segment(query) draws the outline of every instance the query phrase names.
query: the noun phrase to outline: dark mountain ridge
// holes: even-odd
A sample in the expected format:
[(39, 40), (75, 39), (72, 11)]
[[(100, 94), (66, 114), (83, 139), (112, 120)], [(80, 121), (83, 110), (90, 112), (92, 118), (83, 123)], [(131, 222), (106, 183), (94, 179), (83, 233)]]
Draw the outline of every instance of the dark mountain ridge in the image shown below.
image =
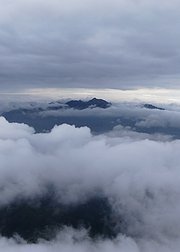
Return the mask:
[(93, 99), (87, 101), (77, 100), (72, 100), (65, 103), (71, 108), (77, 109), (81, 110), (89, 108), (96, 108), (96, 107), (105, 109), (111, 106), (111, 103), (108, 102), (102, 99), (93, 98)]
[(143, 107), (147, 109), (151, 109), (162, 110), (166, 110), (164, 108), (158, 107), (151, 104), (144, 104)]

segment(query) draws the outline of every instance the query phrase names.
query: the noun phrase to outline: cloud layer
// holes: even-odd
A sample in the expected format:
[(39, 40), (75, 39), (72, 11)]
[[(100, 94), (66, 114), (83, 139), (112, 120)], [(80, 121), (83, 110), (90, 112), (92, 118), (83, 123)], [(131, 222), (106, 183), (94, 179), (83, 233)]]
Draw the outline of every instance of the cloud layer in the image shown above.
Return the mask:
[(22, 124), (9, 123), (1, 116), (0, 121), (0, 191), (0, 206), (8, 205), (18, 199), (32, 199), (46, 194), (49, 186), (53, 186), (57, 201), (67, 204), (78, 204), (98, 195), (105, 195), (112, 207), (116, 230), (120, 230), (121, 220), (127, 225), (122, 236), (121, 232), (114, 240), (102, 239), (93, 242), (84, 231), (65, 229), (60, 232), (56, 239), (50, 242), (41, 241), (35, 245), (22, 244), (22, 241), (14, 241), (0, 238), (0, 246), (6, 251), (48, 251), (119, 251), (152, 251), (178, 251), (179, 246), (180, 222), (179, 216), (180, 208), (180, 174), (179, 167), (180, 159), (179, 155), (180, 141), (163, 142), (138, 138), (130, 137), (117, 137), (115, 141), (106, 136), (92, 136), (88, 128), (77, 128), (67, 125), (62, 125), (54, 128), (50, 133), (34, 134), (32, 129)]
[(171, 252), (169, 251), (177, 252), (179, 248), (179, 242), (175, 243), (166, 244), (161, 243), (161, 244), (151, 241), (146, 240), (140, 241), (138, 245), (133, 239), (124, 236), (120, 236), (114, 240), (104, 240), (100, 239), (96, 241), (89, 239), (85, 231), (77, 231), (70, 229), (66, 229), (57, 236), (57, 238), (50, 242), (40, 241), (39, 244), (27, 244), (21, 240), (17, 238), (18, 239), (10, 239), (0, 238), (0, 248), (7, 252), (14, 252), (18, 251), (29, 252), (33, 251), (34, 252), (39, 252), (43, 251), (48, 252), (52, 251), (53, 252), (57, 252), (61, 251), (70, 252), (74, 251), (77, 252), (110, 252), (108, 251), (117, 252), (143, 252), (141, 251), (152, 252), (158, 251), (163, 252)]
[(8, 1), (0, 0), (1, 7), (0, 14), (0, 51), (1, 55), (0, 64), (0, 89), (11, 89), (35, 87), (88, 87), (131, 88), (138, 87), (171, 86), (178, 87), (180, 57), (179, 56), (179, 2), (175, 0), (170, 2), (166, 1), (145, 0), (103, 0), (97, 1), (93, 0), (71, 0), (67, 1), (47, 0), (28, 0), (25, 2), (21, 0)]

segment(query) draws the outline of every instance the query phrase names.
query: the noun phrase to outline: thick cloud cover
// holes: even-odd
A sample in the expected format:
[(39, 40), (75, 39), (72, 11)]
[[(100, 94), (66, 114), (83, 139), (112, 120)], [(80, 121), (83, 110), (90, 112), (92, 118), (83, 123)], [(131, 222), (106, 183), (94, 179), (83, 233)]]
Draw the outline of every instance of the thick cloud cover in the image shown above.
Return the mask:
[(0, 51), (1, 55), (0, 64), (0, 89), (12, 89), (32, 87), (108, 87), (124, 88), (135, 87), (173, 86), (178, 87), (180, 57), (179, 56), (179, 44), (180, 40), (179, 31), (179, 1), (131, 0), (99, 0), (98, 3), (94, 0), (50, 0), (13, 0), (0, 0)]
[(56, 238), (50, 242), (40, 241), (35, 245), (28, 245), (19, 238), (13, 239), (0, 238), (0, 247), (5, 251), (109, 251), (125, 251), (130, 252), (141, 251), (145, 252), (162, 251), (179, 251), (180, 227), (180, 172), (179, 167), (180, 159), (179, 152), (180, 144), (179, 140), (168, 142), (157, 141), (131, 137), (124, 136), (116, 137), (116, 141), (106, 136), (92, 136), (88, 128), (77, 128), (67, 125), (56, 126), (50, 133), (34, 134), (32, 129), (22, 124), (9, 123), (1, 116), (0, 121), (0, 206), (8, 205), (18, 199), (30, 199), (46, 194), (49, 185), (54, 188), (57, 200), (66, 204), (72, 203), (77, 204), (98, 195), (105, 195), (112, 207), (116, 231), (120, 228), (122, 221), (126, 224), (123, 234), (119, 231), (117, 238), (92, 240), (84, 230), (73, 230), (69, 228), (60, 231)]

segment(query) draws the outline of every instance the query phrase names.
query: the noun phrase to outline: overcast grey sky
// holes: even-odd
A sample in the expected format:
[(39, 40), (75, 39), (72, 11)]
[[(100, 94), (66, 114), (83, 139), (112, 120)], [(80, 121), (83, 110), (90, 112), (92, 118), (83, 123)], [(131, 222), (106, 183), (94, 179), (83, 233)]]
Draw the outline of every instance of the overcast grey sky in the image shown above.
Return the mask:
[(94, 0), (0, 0), (0, 90), (14, 90), (30, 88), (56, 87), (108, 88), (125, 88), (179, 87), (180, 67), (180, 1), (172, 0)]

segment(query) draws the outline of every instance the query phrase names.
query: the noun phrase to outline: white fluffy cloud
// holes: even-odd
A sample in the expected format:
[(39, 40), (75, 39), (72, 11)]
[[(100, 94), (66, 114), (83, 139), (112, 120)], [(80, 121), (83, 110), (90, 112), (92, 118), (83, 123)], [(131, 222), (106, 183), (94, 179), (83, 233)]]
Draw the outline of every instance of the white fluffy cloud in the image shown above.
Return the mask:
[[(117, 226), (120, 225), (121, 217), (127, 223), (126, 232), (127, 238), (120, 235), (117, 240), (104, 240), (93, 242), (84, 238), (75, 243), (73, 237), (79, 231), (62, 231), (57, 239), (49, 243), (41, 242), (36, 245), (17, 244), (11, 240), (0, 238), (0, 247), (5, 251), (54, 251), (115, 251), (174, 251), (179, 247), (180, 221), (179, 215), (180, 209), (180, 158), (179, 153), (180, 141), (163, 142), (159, 141), (144, 140), (132, 137), (130, 141), (122, 136), (112, 143), (111, 139), (106, 136), (92, 136), (88, 128), (77, 128), (66, 125), (56, 126), (50, 133), (34, 134), (32, 129), (22, 124), (9, 124), (4, 118), (0, 118), (0, 205), (8, 204), (18, 197), (23, 198), (34, 197), (44, 194), (49, 184), (54, 186), (58, 199), (65, 203), (85, 201), (92, 196), (102, 193), (107, 197), (112, 207)], [(63, 234), (67, 238), (62, 238)]]

